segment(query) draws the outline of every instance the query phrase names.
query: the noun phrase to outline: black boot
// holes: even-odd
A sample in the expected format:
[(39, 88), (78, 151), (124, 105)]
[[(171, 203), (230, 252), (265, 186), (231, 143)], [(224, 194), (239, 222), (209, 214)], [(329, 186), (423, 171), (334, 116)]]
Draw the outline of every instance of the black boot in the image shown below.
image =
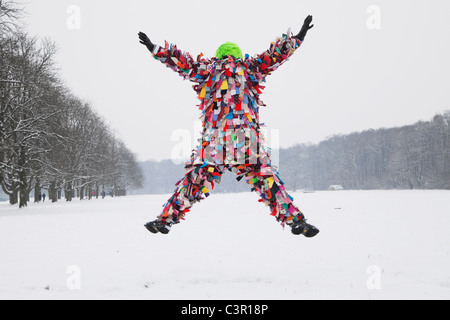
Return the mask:
[(293, 235), (303, 235), (308, 238), (312, 238), (316, 236), (320, 231), (315, 227), (311, 225), (306, 223), (306, 220), (295, 221), (291, 226)]
[(161, 221), (157, 220), (156, 220), (145, 225), (146, 229), (152, 233), (155, 234), (160, 233), (164, 234), (168, 234), (170, 231), (170, 227), (162, 223)]

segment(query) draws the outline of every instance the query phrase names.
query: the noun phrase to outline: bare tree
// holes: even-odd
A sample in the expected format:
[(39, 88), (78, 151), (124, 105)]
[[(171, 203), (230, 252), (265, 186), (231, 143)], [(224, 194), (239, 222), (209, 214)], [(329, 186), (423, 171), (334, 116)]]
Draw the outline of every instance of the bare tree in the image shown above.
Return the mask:
[(76, 97), (62, 85), (53, 62), (57, 47), (51, 40), (34, 38), (16, 28), (21, 11), (15, 2), (0, 0), (0, 184), (4, 192), (9, 195), (11, 204), (17, 204), (21, 207), (27, 206), (30, 192), (34, 189), (35, 201), (39, 201), (39, 196), (43, 190), (48, 190), (50, 199), (55, 202), (64, 195), (69, 202), (77, 194), (82, 200), (86, 195), (89, 199), (108, 188), (118, 195), (125, 195), (128, 188), (140, 184), (142, 173), (135, 157), (120, 140), (116, 139), (103, 119), (93, 111), (92, 106)]
[(23, 9), (19, 3), (15, 1), (9, 0), (0, 0), (0, 37), (3, 37), (7, 33), (14, 32), (18, 30), (20, 25), (19, 22), (21, 17), (23, 13)]
[(11, 196), (13, 204), (18, 191), (20, 195), (19, 200), (19, 207), (26, 206), (29, 199), (29, 194), (33, 177), (32, 168), (46, 149), (46, 139), (45, 122), (52, 116), (53, 111), (47, 112), (43, 100), (46, 94), (49, 84), (53, 81), (52, 74), (53, 67), (52, 58), (55, 52), (54, 45), (46, 41), (39, 45), (37, 38), (30, 38), (25, 34), (20, 33), (10, 38), (8, 44), (2, 48), (9, 59), (4, 59), (6, 70), (2, 70), (2, 78), (8, 80), (3, 82), (0, 88), (1, 92), (1, 111), (3, 115), (2, 150), (3, 160), (0, 166), (3, 170), (3, 187), (6, 193)]

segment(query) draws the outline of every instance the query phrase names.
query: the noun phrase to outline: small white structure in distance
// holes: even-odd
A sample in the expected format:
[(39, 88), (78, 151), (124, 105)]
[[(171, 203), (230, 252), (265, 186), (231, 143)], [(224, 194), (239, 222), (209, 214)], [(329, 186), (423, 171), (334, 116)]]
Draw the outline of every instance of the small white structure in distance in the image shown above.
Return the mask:
[(328, 190), (331, 191), (340, 191), (344, 190), (343, 186), (341, 185), (331, 185)]

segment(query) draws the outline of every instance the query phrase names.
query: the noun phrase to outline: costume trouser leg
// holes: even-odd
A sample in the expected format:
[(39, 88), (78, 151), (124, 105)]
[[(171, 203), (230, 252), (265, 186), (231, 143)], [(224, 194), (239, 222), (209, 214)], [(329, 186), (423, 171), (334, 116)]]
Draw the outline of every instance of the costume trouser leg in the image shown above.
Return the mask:
[(158, 219), (163, 223), (169, 225), (176, 224), (183, 220), (194, 204), (204, 199), (210, 195), (210, 191), (214, 189), (215, 183), (220, 183), (222, 176), (226, 170), (232, 171), (238, 175), (238, 180), (245, 178), (246, 182), (252, 187), (252, 191), (258, 192), (262, 198), (259, 201), (264, 203), (270, 207), (271, 213), (283, 225), (287, 224), (290, 225), (296, 221), (304, 219), (304, 216), (298, 208), (294, 205), (292, 197), (287, 193), (283, 182), (279, 177), (278, 173), (271, 167), (269, 154), (264, 154), (260, 161), (255, 165), (251, 164), (237, 165), (209, 165), (197, 159), (193, 156), (191, 163), (186, 165), (187, 173), (184, 178), (176, 184), (177, 188), (172, 196), (164, 206), (163, 212)]
[(210, 195), (210, 190), (214, 190), (215, 183), (220, 183), (223, 172), (223, 166), (220, 167), (215, 165), (194, 164), (195, 160), (193, 156), (191, 163), (186, 165), (187, 172), (184, 178), (177, 182), (175, 192), (164, 206), (163, 213), (157, 218), (164, 224), (169, 225), (178, 224), (180, 220), (184, 220), (185, 216), (196, 202), (203, 200)]
[(297, 221), (304, 220), (305, 218), (303, 214), (293, 203), (294, 199), (287, 193), (283, 182), (276, 171), (271, 165), (265, 164), (267, 165), (239, 165), (233, 169), (238, 175), (240, 179), (245, 178), (246, 182), (251, 186), (251, 190), (258, 192), (261, 198), (259, 201), (264, 203), (270, 208), (272, 216), (276, 217), (277, 221), (282, 223), (283, 227), (285, 224), (290, 225)]

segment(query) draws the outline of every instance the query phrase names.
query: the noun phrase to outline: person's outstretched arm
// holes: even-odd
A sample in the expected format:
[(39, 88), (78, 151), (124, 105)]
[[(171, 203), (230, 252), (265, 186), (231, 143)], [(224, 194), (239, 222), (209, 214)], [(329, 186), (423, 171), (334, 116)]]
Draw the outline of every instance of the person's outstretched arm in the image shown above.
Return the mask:
[(269, 75), (290, 58), (303, 42), (309, 30), (315, 26), (311, 25), (313, 17), (308, 15), (301, 30), (296, 36), (292, 36), (292, 34), (286, 34), (271, 45), (270, 49), (259, 55), (253, 59), (250, 67), (256, 74), (260, 74), (262, 78), (263, 78)]
[(176, 45), (169, 45), (166, 41), (164, 47), (153, 44), (149, 37), (145, 33), (141, 32), (139, 34), (140, 43), (146, 46), (155, 58), (172, 70), (178, 73), (186, 80), (197, 82), (205, 77), (204, 72), (206, 72), (199, 67), (202, 63), (206, 65), (208, 61), (204, 60), (200, 61), (201, 56), (198, 57), (197, 61), (193, 59), (189, 53), (185, 53), (178, 49)]

